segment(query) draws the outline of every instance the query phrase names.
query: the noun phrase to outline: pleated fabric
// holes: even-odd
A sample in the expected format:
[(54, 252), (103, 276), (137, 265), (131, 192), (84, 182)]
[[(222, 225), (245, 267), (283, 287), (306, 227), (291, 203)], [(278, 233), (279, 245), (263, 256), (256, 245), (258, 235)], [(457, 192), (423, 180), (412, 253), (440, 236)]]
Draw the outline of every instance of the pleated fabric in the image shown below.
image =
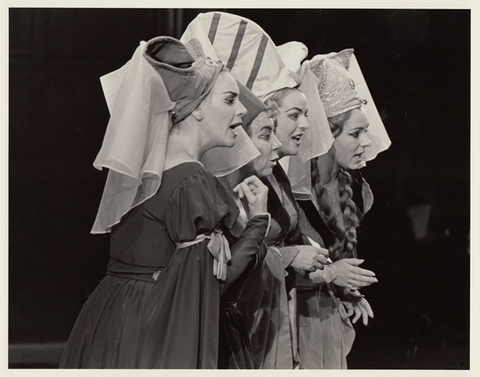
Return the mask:
[(269, 247), (265, 259), (253, 273), (246, 283), (239, 304), (240, 310), (244, 314), (249, 332), (255, 369), (293, 369), (292, 345), (287, 293), (285, 283), (285, 268), (282, 256), (276, 248)]
[[(213, 257), (207, 247), (209, 239), (185, 248), (176, 249), (175, 243), (193, 241), (197, 235), (211, 232), (219, 226), (225, 231), (232, 228), (238, 216), (238, 210), (233, 198), (225, 187), (199, 164), (194, 162), (182, 164), (164, 172), (162, 185), (155, 196), (135, 208), (112, 230), (111, 243), (111, 260), (108, 267), (108, 273), (88, 299), (81, 311), (68, 341), (60, 368), (190, 368), (217, 368), (218, 352), (220, 299), (223, 285), (213, 273)], [(257, 219), (260, 234), (265, 233), (268, 221)]]
[(299, 352), (301, 359), (302, 369), (347, 369), (347, 362), (346, 358), (352, 347), (355, 337), (355, 331), (347, 315), (344, 307), (340, 300), (324, 287), (323, 289), (297, 290), (298, 329), (299, 343)]

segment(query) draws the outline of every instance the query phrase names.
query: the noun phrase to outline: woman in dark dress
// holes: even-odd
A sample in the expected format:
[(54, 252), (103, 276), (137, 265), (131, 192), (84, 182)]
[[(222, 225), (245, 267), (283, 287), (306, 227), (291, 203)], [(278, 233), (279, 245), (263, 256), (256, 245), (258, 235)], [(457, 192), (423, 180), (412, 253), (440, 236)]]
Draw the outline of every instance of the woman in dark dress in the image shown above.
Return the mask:
[[(250, 342), (248, 329), (243, 314), (239, 309), (239, 302), (245, 283), (249, 281), (252, 270), (256, 270), (263, 262), (267, 248), (263, 243), (263, 247), (256, 261), (249, 268), (244, 270), (242, 279), (237, 279), (222, 296), (220, 307), (219, 369), (251, 369), (255, 368)], [(274, 134), (273, 110), (267, 107), (252, 93), (239, 84), (240, 90), (240, 100), (247, 110), (247, 114), (243, 117), (242, 126), (252, 141), (260, 155), (246, 165), (225, 176), (220, 178), (226, 187), (232, 188), (237, 186), (247, 178), (253, 175), (258, 171), (271, 171), (272, 167), (276, 162), (276, 151), (280, 145)], [(242, 193), (237, 199), (237, 205), (240, 211), (237, 223), (230, 233), (234, 235), (242, 232), (247, 223), (248, 219), (251, 215), (247, 199)], [(226, 149), (217, 150), (217, 158), (223, 159)]]
[(232, 76), (224, 70), (222, 64), (205, 58), (195, 61), (182, 43), (170, 37), (158, 37), (140, 45), (127, 65), (102, 79), (111, 115), (103, 145), (95, 163), (98, 168), (106, 167), (110, 169), (101, 203), (92, 233), (111, 233), (110, 260), (105, 277), (84, 305), (68, 341), (60, 366), (66, 368), (216, 368), (218, 356), (220, 298), (244, 272), (261, 258), (262, 242), (270, 222), (266, 211), (267, 188), (255, 177), (248, 177), (233, 189), (246, 198), (250, 216), (242, 231), (234, 238), (229, 232), (236, 227), (239, 211), (232, 193), (199, 162), (205, 152), (214, 147), (234, 145), (238, 127), (245, 109), (238, 100), (239, 88)]

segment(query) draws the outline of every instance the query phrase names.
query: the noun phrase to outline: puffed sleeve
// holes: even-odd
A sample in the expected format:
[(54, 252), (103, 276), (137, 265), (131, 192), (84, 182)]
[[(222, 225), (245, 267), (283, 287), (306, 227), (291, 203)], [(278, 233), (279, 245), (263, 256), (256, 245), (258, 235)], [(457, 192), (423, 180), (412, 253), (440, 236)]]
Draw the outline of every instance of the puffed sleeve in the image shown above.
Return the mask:
[(202, 170), (199, 170), (186, 177), (174, 190), (165, 214), (165, 225), (170, 236), (174, 242), (185, 242), (194, 240), (196, 236), (205, 233), (210, 233), (220, 225), (229, 229), (233, 226), (238, 216), (239, 211), (233, 198), (216, 178)]
[(265, 256), (267, 249), (264, 240), (269, 226), (270, 218), (270, 214), (263, 214), (252, 217), (248, 222), (244, 230), (237, 241), (231, 247), (232, 258), (229, 264), (226, 281), (223, 283), (222, 292), (226, 292), (230, 285), (238, 279), (247, 276), (251, 271)]
[[(233, 227), (237, 219), (239, 212), (236, 202), (229, 190), (224, 184), (210, 174), (203, 171), (199, 171), (190, 175), (176, 188), (171, 198), (165, 218), (166, 227), (170, 236), (174, 242), (186, 242), (194, 240), (198, 235), (209, 234), (216, 229), (220, 228), (226, 235)], [(230, 237), (230, 245), (231, 259), (227, 266), (226, 280), (222, 284), (222, 290), (224, 291), (236, 280), (250, 270), (265, 253), (266, 249), (262, 244), (269, 226), (270, 214), (263, 214), (252, 217), (247, 223), (246, 227), (237, 239)], [(208, 238), (201, 243), (209, 243)]]
[(159, 218), (164, 224), (169, 237), (176, 243), (183, 243), (182, 247), (174, 249), (167, 265), (159, 275), (153, 287), (155, 291), (145, 303), (145, 309), (150, 315), (143, 325), (145, 337), (142, 341), (139, 364), (139, 368), (182, 368), (195, 369), (202, 368), (213, 369), (217, 367), (218, 340), (219, 336), (218, 330), (221, 293), (221, 283), (213, 273), (214, 258), (208, 247), (209, 239), (204, 239), (196, 242), (197, 235), (209, 234), (219, 226), (228, 228), (233, 225), (238, 215), (238, 210), (232, 198), (228, 197), (215, 178), (200, 168), (182, 178), (165, 199), (167, 201), (164, 212)]

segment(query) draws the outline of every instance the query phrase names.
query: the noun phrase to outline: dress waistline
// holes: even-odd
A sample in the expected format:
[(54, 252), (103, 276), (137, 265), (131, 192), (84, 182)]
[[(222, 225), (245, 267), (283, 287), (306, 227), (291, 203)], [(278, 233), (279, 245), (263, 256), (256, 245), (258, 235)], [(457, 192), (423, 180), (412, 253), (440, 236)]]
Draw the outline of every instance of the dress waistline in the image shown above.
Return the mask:
[(114, 260), (110, 260), (107, 269), (107, 275), (113, 276), (121, 278), (129, 279), (153, 283), (157, 280), (164, 267), (150, 267), (131, 265), (125, 264)]

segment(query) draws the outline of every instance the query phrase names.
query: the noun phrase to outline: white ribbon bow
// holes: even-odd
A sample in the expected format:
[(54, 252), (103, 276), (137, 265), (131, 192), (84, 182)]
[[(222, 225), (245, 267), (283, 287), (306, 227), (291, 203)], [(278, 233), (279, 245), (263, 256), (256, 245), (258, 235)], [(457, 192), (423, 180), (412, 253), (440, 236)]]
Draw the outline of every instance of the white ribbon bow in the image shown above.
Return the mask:
[(224, 235), (221, 229), (216, 229), (210, 234), (202, 234), (197, 236), (195, 240), (187, 242), (176, 243), (176, 248), (179, 249), (192, 246), (205, 240), (206, 239), (210, 239), (207, 248), (214, 258), (213, 265), (213, 274), (220, 280), (225, 281), (227, 274), (227, 264), (231, 259), (231, 253), (228, 241)]

